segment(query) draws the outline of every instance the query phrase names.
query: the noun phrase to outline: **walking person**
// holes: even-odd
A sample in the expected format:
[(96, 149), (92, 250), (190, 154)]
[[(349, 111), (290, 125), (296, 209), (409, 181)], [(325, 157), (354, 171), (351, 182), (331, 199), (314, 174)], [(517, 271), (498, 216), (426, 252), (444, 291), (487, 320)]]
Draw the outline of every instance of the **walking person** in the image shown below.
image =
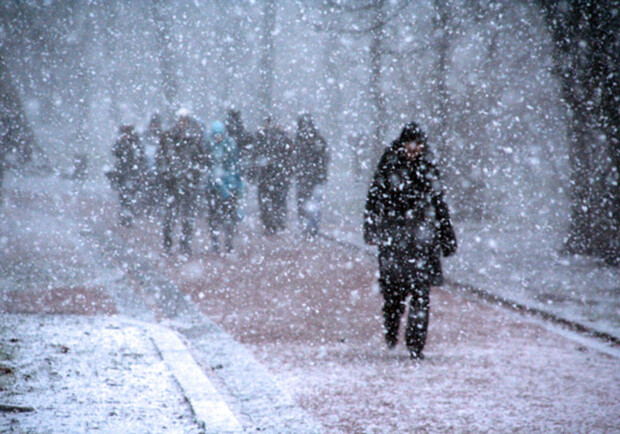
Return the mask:
[(287, 198), (290, 187), (292, 171), (291, 166), (291, 158), (292, 144), (285, 132), (275, 125), (269, 116), (256, 136), (256, 147), (254, 157), (254, 167), (258, 184), (258, 196), (260, 217), (263, 224), (266, 235), (272, 235), (286, 228), (287, 208)]
[(406, 344), (412, 359), (421, 359), (427, 333), (429, 317), (429, 294), (431, 285), (436, 286), (442, 284), (441, 253), (446, 257), (456, 252), (457, 243), (446, 203), (443, 198), (439, 172), (429, 156), (425, 134), (418, 125), (412, 122), (404, 127), (399, 137), (385, 151), (377, 167), (367, 197), (364, 220), (364, 239), (367, 244), (378, 246), (379, 254), (380, 288), (384, 299), (383, 310), (386, 343), (390, 349), (397, 344), (400, 322), (409, 297), (409, 307), (405, 337)]
[(161, 204), (161, 200), (163, 196), (162, 188), (157, 171), (157, 164), (156, 157), (160, 144), (163, 132), (161, 116), (157, 113), (152, 115), (147, 128), (143, 134), (141, 139), (144, 151), (145, 163), (144, 171), (142, 175), (143, 203), (150, 211), (154, 211), (157, 206)]
[(220, 250), (220, 235), (223, 236), (225, 252), (233, 251), (233, 238), (238, 218), (238, 202), (243, 189), (239, 160), (239, 152), (235, 140), (228, 136), (224, 124), (219, 121), (214, 121), (211, 127), (211, 134), (207, 149), (207, 189), (206, 193), (210, 234), (213, 249), (218, 254)]
[(247, 131), (242, 120), (240, 111), (235, 109), (228, 109), (227, 116), (225, 122), (225, 126), (229, 137), (235, 141), (239, 156), (239, 165), (242, 175), (249, 178), (252, 175), (248, 172), (251, 168), (251, 164), (252, 146), (253, 138), (251, 133)]
[(312, 238), (318, 234), (323, 193), (321, 186), (327, 181), (327, 172), (329, 160), (329, 155), (326, 141), (319, 133), (310, 114), (305, 113), (298, 118), (298, 127), (294, 143), (293, 151), (296, 185), (297, 211), (303, 234), (308, 238)]
[(144, 167), (144, 153), (140, 143), (139, 137), (133, 125), (122, 125), (119, 129), (119, 137), (114, 144), (112, 149), (112, 153), (116, 159), (114, 169), (106, 174), (110, 181), (112, 188), (118, 191), (121, 210), (119, 220), (121, 225), (129, 228), (132, 224), (133, 217), (136, 212), (138, 196), (141, 185), (141, 174)]
[(180, 109), (177, 114), (177, 120), (174, 126), (162, 135), (161, 142), (157, 155), (157, 162), (158, 172), (163, 182), (164, 188), (165, 204), (163, 230), (163, 243), (166, 254), (170, 254), (173, 243), (173, 232), (176, 219), (180, 220), (181, 225), (180, 248), (181, 254), (191, 256), (191, 241), (193, 234), (199, 188), (199, 182), (206, 160), (204, 135), (200, 124), (190, 117), (190, 113), (185, 109)]

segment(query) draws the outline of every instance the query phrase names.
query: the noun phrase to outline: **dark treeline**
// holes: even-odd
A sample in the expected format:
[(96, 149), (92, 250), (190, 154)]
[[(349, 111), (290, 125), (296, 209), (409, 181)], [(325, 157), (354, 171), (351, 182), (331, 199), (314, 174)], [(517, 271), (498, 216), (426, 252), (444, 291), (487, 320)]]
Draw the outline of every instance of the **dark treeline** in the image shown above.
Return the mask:
[(56, 165), (70, 161), (76, 153), (87, 154), (94, 161), (106, 161), (118, 125), (132, 123), (143, 129), (154, 111), (168, 116), (184, 106), (205, 122), (220, 119), (231, 105), (241, 110), (254, 130), (268, 113), (291, 132), (296, 116), (302, 111), (314, 112), (335, 157), (332, 162), (343, 170), (357, 165), (357, 173), (366, 181), (381, 151), (405, 122), (415, 118), (429, 131), (430, 142), (445, 174), (447, 192), (457, 219), (565, 226), (568, 251), (600, 255), (614, 262), (619, 252), (618, 157), (618, 10), (614, 2), (489, 1), (481, 0), (362, 1), (328, 0), (285, 2), (276, 0), (191, 2), (152, 0), (137, 2), (44, 1), (2, 2), (0, 7), (2, 84), (17, 90), (3, 95), (3, 126), (18, 120), (27, 137), (28, 121), (43, 150)]

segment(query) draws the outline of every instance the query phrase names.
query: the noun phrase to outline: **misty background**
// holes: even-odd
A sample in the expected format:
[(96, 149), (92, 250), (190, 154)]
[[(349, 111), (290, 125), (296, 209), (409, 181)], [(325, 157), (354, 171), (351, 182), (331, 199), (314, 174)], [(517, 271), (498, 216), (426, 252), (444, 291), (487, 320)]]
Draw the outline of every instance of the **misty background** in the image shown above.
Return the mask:
[(333, 197), (349, 198), (338, 212), (360, 215), (368, 182), (380, 153), (411, 119), (423, 124), (442, 172), (449, 204), (456, 221), (552, 228), (563, 235), (566, 252), (593, 254), (617, 264), (620, 250), (619, 171), (619, 75), (618, 8), (613, 1), (493, 1), (479, 0), (361, 1), (331, 0), (297, 1), (253, 0), (193, 2), (152, 0), (124, 2), (42, 0), (1, 2), (0, 9), (0, 82), (2, 89), (3, 148), (12, 150), (6, 158), (11, 166), (47, 167), (58, 173), (69, 170), (76, 153), (89, 155), (90, 177), (108, 185), (101, 168), (112, 162), (111, 148), (121, 124), (134, 124), (141, 132), (155, 111), (170, 118), (178, 108), (187, 108), (205, 125), (224, 117), (227, 108), (238, 108), (248, 129), (254, 132), (268, 113), (292, 135), (300, 112), (311, 112), (332, 153), (329, 190)]

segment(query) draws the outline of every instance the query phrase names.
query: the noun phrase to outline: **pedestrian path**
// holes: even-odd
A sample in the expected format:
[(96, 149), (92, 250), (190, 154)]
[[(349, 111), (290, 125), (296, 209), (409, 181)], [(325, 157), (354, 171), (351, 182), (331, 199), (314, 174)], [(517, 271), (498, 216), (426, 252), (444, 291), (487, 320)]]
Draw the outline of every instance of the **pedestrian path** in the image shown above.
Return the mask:
[[(0, 235), (3, 245), (0, 269), (8, 271), (0, 281), (0, 343), (0, 362), (7, 364), (7, 377), (1, 373), (0, 409), (34, 409), (3, 420), (0, 430), (70, 432), (98, 429), (109, 432), (151, 432), (155, 431), (202, 432), (235, 432), (243, 430), (317, 432), (322, 431), (278, 386), (267, 370), (261, 366), (245, 348), (202, 314), (175, 285), (155, 268), (150, 257), (137, 255), (114, 229), (115, 213), (101, 212), (105, 199), (87, 185), (78, 186), (53, 178), (42, 180), (30, 179), (7, 183), (8, 192), (5, 212), (0, 220)], [(162, 320), (174, 325), (176, 331), (155, 325)], [(19, 381), (28, 377), (28, 384)], [(76, 299), (81, 309), (75, 309)], [(68, 315), (75, 313), (93, 316)]]
[[(212, 432), (239, 431), (225, 404), (212, 396), (212, 402), (220, 409), (221, 421), (208, 416), (201, 409), (201, 397), (185, 389), (186, 382), (180, 376), (180, 369), (190, 369), (196, 384), (210, 386), (209, 381), (191, 361), (187, 349), (170, 329), (120, 317), (90, 317), (78, 315), (18, 315), (2, 314), (0, 319), (0, 403), (7, 409), (22, 409), (18, 412), (4, 412), (0, 417), (0, 432), (87, 432), (95, 430), (102, 432), (173, 432), (198, 433), (206, 429)], [(180, 364), (175, 367), (170, 363), (178, 360)]]

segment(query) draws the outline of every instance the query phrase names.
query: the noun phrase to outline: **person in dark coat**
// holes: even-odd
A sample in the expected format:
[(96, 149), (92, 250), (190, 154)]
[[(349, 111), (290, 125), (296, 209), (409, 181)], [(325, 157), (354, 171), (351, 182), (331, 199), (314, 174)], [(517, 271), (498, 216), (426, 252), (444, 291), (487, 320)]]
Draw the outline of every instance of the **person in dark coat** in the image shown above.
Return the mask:
[(144, 150), (145, 162), (144, 172), (142, 174), (143, 204), (152, 211), (162, 202), (163, 194), (163, 189), (160, 183), (160, 178), (157, 172), (157, 166), (156, 157), (163, 132), (161, 116), (157, 113), (152, 115), (146, 130), (143, 134), (141, 139)]
[(421, 358), (426, 339), (429, 316), (429, 294), (431, 285), (436, 286), (442, 284), (441, 253), (446, 257), (456, 252), (457, 243), (447, 206), (444, 200), (438, 168), (432, 163), (428, 153), (426, 136), (419, 126), (412, 122), (405, 126), (400, 135), (384, 153), (375, 172), (367, 197), (364, 219), (364, 239), (367, 244), (378, 246), (379, 254), (380, 288), (384, 299), (383, 310), (386, 343), (390, 349), (397, 344), (399, 325), (409, 296), (409, 309), (405, 336), (406, 344), (412, 358)]
[(260, 217), (265, 229), (265, 235), (271, 235), (286, 228), (287, 206), (287, 197), (291, 182), (292, 171), (291, 164), (292, 143), (284, 131), (273, 124), (271, 118), (267, 118), (265, 123), (256, 136), (256, 147), (253, 160), (258, 186), (258, 196)]
[(239, 163), (239, 153), (235, 141), (227, 135), (224, 124), (219, 121), (214, 121), (211, 127), (211, 136), (208, 144), (207, 155), (207, 180), (206, 193), (209, 215), (209, 227), (213, 249), (218, 254), (220, 250), (220, 234), (223, 234), (225, 252), (231, 252), (233, 248), (233, 240), (235, 228), (238, 221), (238, 201), (241, 195), (243, 187)]
[(326, 141), (319, 133), (310, 114), (302, 114), (298, 119), (298, 128), (294, 142), (293, 155), (297, 192), (297, 210), (303, 234), (308, 237), (317, 236), (320, 219), (320, 211), (322, 199), (322, 190), (320, 186), (326, 182), (329, 159), (329, 155)]
[(121, 209), (120, 214), (120, 225), (127, 227), (132, 225), (133, 216), (136, 212), (137, 200), (137, 196), (141, 186), (141, 173), (144, 166), (144, 154), (141, 146), (139, 137), (133, 125), (124, 125), (119, 128), (120, 136), (113, 145), (112, 152), (116, 160), (115, 165), (113, 170), (107, 174), (113, 188), (118, 191)]
[(190, 244), (193, 233), (197, 202), (199, 194), (199, 181), (206, 162), (205, 140), (201, 125), (195, 120), (190, 117), (189, 111), (182, 109), (177, 114), (177, 121), (173, 127), (162, 135), (160, 146), (156, 155), (158, 173), (164, 185), (165, 205), (163, 231), (163, 240), (164, 248), (167, 254), (171, 253), (173, 241), (172, 237), (175, 221), (179, 217), (181, 225), (180, 250), (182, 254), (188, 256), (192, 254)]
[(250, 172), (251, 167), (252, 145), (253, 139), (252, 134), (247, 131), (242, 121), (240, 111), (235, 109), (228, 110), (225, 122), (225, 126), (229, 137), (235, 141), (239, 156), (239, 167), (243, 175), (248, 178), (252, 178), (252, 174)]

